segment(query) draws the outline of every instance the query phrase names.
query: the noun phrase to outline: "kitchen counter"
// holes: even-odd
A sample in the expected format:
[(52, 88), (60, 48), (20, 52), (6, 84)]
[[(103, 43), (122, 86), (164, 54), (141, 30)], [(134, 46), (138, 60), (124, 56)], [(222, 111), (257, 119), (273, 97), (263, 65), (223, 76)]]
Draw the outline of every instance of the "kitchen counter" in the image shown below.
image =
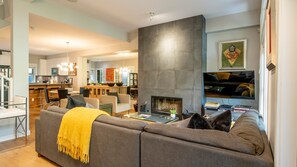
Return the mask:
[[(32, 108), (42, 108), (46, 102), (45, 99), (44, 92), (44, 88), (46, 88), (50, 91), (52, 90), (56, 90), (60, 88), (61, 88), (61, 83), (50, 84), (46, 83), (30, 83), (29, 86), (29, 107)], [(58, 96), (57, 94), (53, 94), (49, 93), (50, 98), (58, 98)], [(62, 86), (67, 88), (72, 86), (72, 84), (63, 84)]]
[[(47, 83), (30, 83), (29, 86), (61, 86), (61, 83), (55, 83), (51, 84)], [(67, 83), (62, 85), (69, 85), (69, 86), (73, 84), (68, 83), (70, 84)]]

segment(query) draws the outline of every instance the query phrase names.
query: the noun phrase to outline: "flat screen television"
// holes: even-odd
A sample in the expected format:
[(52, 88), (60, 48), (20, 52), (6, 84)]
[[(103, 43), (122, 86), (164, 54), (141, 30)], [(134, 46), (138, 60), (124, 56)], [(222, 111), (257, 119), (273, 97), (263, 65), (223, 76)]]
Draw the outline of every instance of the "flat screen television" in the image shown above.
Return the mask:
[(224, 71), (222, 72), (207, 72), (203, 73), (204, 85), (204, 94), (206, 97), (221, 98), (229, 98), (250, 99), (255, 99), (255, 78), (254, 71), (234, 71), (230, 72), (228, 71)]

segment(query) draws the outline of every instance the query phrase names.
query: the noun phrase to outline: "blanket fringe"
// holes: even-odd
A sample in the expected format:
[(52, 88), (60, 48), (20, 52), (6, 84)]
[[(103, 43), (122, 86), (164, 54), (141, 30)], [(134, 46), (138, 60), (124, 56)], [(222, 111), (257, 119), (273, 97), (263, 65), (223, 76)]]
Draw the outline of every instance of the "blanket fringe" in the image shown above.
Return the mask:
[(76, 160), (80, 160), (82, 162), (86, 164), (89, 162), (89, 155), (87, 153), (83, 153), (79, 146), (72, 145), (70, 141), (64, 138), (60, 137), (58, 139), (58, 151), (62, 152), (70, 156), (74, 159)]

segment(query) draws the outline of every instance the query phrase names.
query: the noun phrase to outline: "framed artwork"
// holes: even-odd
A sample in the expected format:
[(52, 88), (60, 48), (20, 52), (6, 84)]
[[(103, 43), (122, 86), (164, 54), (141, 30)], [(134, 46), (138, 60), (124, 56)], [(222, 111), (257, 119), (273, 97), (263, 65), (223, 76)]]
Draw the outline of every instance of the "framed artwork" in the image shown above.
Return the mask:
[(266, 13), (266, 66), (268, 70), (271, 70), (275, 68), (276, 67), (275, 58), (273, 57), (272, 50), (272, 27), (271, 16), (271, 12), (270, 1), (269, 1), (267, 6)]
[(58, 75), (59, 73), (59, 68), (51, 68), (51, 75)]
[(106, 81), (109, 82), (114, 82), (114, 68), (106, 68)]
[(246, 54), (247, 40), (245, 39), (241, 40), (236, 40), (219, 42), (219, 68), (220, 70), (229, 69), (245, 69), (246, 67)]

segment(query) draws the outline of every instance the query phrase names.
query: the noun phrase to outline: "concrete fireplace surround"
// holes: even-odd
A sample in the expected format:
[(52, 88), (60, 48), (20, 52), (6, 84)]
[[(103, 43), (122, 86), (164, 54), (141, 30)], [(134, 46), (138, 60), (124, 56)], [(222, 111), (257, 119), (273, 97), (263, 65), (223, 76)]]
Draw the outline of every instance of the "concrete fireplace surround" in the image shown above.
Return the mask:
[(138, 60), (139, 66), (139, 70), (138, 101), (140, 105), (147, 102), (147, 110), (151, 111), (151, 96), (156, 96), (177, 97), (183, 99), (183, 112), (186, 109), (196, 112), (200, 112), (201, 104), (203, 101), (202, 76), (202, 72), (206, 70), (206, 47), (205, 19), (202, 15), (188, 18), (152, 26), (141, 28), (139, 30), (139, 56)]

